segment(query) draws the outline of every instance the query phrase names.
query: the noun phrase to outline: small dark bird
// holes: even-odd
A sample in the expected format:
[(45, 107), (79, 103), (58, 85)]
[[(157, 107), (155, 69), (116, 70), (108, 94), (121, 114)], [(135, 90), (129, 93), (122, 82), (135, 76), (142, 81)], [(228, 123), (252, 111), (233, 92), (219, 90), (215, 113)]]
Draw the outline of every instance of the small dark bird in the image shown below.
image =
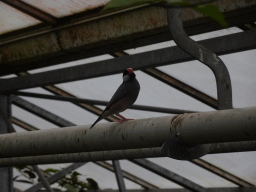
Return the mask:
[(127, 119), (119, 114), (120, 112), (124, 111), (132, 105), (136, 100), (138, 96), (140, 90), (140, 86), (139, 83), (136, 78), (132, 68), (127, 68), (123, 73), (123, 82), (119, 87), (109, 102), (105, 109), (99, 117), (90, 128), (91, 130), (96, 123), (110, 115), (114, 114), (121, 118), (122, 119), (118, 121), (118, 123), (122, 123), (129, 120), (133, 120), (131, 119)]

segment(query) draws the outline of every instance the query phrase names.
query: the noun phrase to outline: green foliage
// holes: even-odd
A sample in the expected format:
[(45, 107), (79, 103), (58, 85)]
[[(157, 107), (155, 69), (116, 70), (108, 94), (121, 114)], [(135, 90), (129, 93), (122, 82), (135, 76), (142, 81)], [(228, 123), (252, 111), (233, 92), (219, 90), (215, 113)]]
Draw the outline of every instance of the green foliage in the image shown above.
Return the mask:
[[(79, 176), (83, 176), (81, 174), (75, 171), (71, 172), (73, 173), (68, 174), (63, 177), (58, 181), (57, 181), (61, 187), (63, 187), (72, 192), (82, 192), (86, 191), (83, 189), (91, 190), (95, 190), (99, 189), (97, 182), (91, 178), (87, 178), (86, 181), (81, 181), (81, 179), (79, 179)], [(31, 180), (25, 180), (19, 179), (17, 178), (21, 176), (19, 175), (12, 179), (17, 182), (21, 182), (30, 184), (34, 184), (34, 180), (36, 177), (36, 173), (32, 170), (31, 170), (26, 166), (20, 166), (19, 167), (15, 167), (20, 173), (22, 173), (20, 174)], [(51, 175), (61, 170), (51, 168), (47, 168), (44, 172), (49, 174), (50, 175)]]
[(211, 18), (215, 20), (224, 27), (228, 27), (228, 25), (226, 21), (225, 20), (224, 16), (218, 8), (219, 7), (217, 7), (213, 5), (202, 5), (194, 6), (191, 4), (182, 0), (112, 0), (104, 7), (103, 11), (106, 10), (110, 10), (119, 8), (123, 8), (135, 6), (145, 4), (155, 4), (160, 3), (163, 5), (171, 5), (178, 6), (176, 5), (183, 6), (188, 6), (195, 10), (196, 11), (210, 17)]
[(210, 17), (218, 22), (224, 27), (228, 27), (228, 23), (225, 20), (224, 16), (218, 8), (219, 7), (217, 7), (213, 5), (206, 5), (202, 6), (199, 6), (193, 7), (193, 9), (205, 15)]
[(55, 173), (59, 171), (59, 170), (51, 168), (46, 168), (48, 169), (44, 170), (45, 172), (49, 173), (53, 172), (51, 173)]

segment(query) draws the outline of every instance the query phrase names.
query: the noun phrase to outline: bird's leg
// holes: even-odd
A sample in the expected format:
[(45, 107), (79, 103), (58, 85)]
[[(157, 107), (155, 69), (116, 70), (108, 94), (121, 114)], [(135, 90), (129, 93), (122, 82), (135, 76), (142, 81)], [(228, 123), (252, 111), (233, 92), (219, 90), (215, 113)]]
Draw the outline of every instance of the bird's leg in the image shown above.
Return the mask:
[(116, 121), (121, 124), (126, 121), (131, 120), (135, 120), (133, 119), (127, 119), (118, 113), (114, 114), (121, 118), (121, 120)]

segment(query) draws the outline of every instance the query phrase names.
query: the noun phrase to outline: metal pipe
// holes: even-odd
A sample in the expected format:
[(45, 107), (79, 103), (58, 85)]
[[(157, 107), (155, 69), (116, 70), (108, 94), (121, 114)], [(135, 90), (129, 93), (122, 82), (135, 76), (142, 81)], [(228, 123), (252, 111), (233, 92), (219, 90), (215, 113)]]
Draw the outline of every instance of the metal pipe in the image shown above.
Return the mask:
[(256, 151), (256, 141), (245, 141), (241, 142), (235, 142), (221, 143), (217, 143), (216, 148), (214, 149), (210, 152), (211, 154), (224, 153), (228, 153), (243, 152), (252, 151)]
[(183, 27), (182, 20), (181, 8), (168, 8), (168, 25), (174, 40), (179, 47), (186, 52), (210, 68), (213, 72), (215, 76), (217, 85), (217, 92), (219, 104), (219, 109), (232, 109), (232, 92), (230, 76), (226, 67), (222, 60), (214, 53), (200, 44), (189, 38), (185, 31)]
[[(78, 103), (82, 103), (94, 105), (101, 105), (105, 106), (109, 103), (107, 101), (103, 101), (86, 99), (79, 98), (73, 97), (58, 96), (43, 94), (36, 93), (24, 92), (19, 91), (19, 92), (12, 93), (15, 95), (19, 95), (22, 96), (39, 98), (44, 99), (48, 99), (62, 101), (67, 101), (78, 104)], [(160, 107), (156, 107), (140, 105), (134, 105), (129, 108), (131, 109), (141, 110), (148, 111), (165, 113), (177, 114), (190, 113), (194, 113), (198, 111), (183, 110), (177, 109), (164, 108)]]
[(140, 148), (161, 147), (164, 142), (171, 139), (178, 139), (182, 142), (190, 144), (197, 144), (241, 141), (256, 140), (256, 107), (246, 108), (200, 113), (185, 114), (176, 116), (169, 116), (152, 118), (129, 121), (122, 124), (110, 123), (97, 124), (94, 129), (89, 129), (90, 125), (52, 129), (36, 131), (32, 132), (16, 133), (0, 135), (0, 146), (1, 144), (0, 153), (2, 158), (9, 157), (14, 157), (34, 155), (42, 155), (68, 153), (112, 150), (131, 149)]
[[(5, 134), (11, 131), (9, 123), (9, 119), (7, 119), (11, 117), (11, 106), (10, 99), (8, 96), (0, 95), (0, 107), (2, 115), (2, 117), (0, 117), (0, 134)], [(8, 192), (12, 192), (13, 190), (13, 167), (10, 166), (0, 167), (0, 185), (1, 191)]]
[(163, 157), (162, 153), (161, 152), (161, 147), (157, 147), (159, 148), (155, 148), (133, 149), (121, 150), (107, 151), (89, 152), (75, 153), (61, 154), (53, 155), (31, 156), (24, 157), (2, 158), (0, 158), (0, 167), (11, 165), (25, 165), (30, 164), (28, 165), (42, 164), (63, 163), (77, 162), (98, 161), (110, 160), (127, 159), (133, 159), (151, 157)]
[(58, 126), (62, 127), (75, 126), (75, 124), (64, 119), (36, 105), (21, 98), (13, 95), (12, 94), (11, 99), (13, 104), (25, 110), (30, 112), (35, 115), (44, 119), (45, 120), (50, 122)]
[[(33, 168), (37, 174), (40, 180), (43, 184), (45, 188), (46, 188), (48, 192), (53, 192), (53, 191), (50, 186), (50, 185), (46, 179), (43, 175), (41, 171), (40, 170), (37, 165), (34, 165)], [(24, 192), (29, 192), (27, 190)]]
[(120, 160), (114, 160), (112, 161), (113, 165), (115, 174), (118, 185), (119, 191), (122, 192), (126, 192), (126, 189), (123, 176), (121, 171), (121, 167), (119, 161)]
[[(5, 158), (0, 158), (0, 167), (7, 166), (20, 165), (24, 165), (31, 164), (29, 165), (42, 164), (62, 163), (79, 162), (96, 161), (128, 159), (150, 158), (155, 157), (164, 157), (161, 151), (162, 150), (161, 146), (156, 148), (133, 149), (121, 150), (106, 151), (88, 152), (77, 153), (61, 154), (54, 155), (34, 156), (21, 157)], [(218, 143), (216, 148), (212, 150), (209, 154), (224, 153), (235, 152), (252, 151), (256, 151), (256, 141), (246, 141), (242, 142)], [(244, 147), (240, 147), (239, 144), (242, 146)]]

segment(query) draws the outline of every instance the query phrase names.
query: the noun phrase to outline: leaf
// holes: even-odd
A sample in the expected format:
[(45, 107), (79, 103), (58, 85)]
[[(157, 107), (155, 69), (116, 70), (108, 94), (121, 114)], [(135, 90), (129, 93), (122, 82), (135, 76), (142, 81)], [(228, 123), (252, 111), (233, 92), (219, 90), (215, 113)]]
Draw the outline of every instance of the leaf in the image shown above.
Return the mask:
[(45, 172), (50, 173), (50, 172), (55, 173), (59, 171), (58, 169), (48, 168), (45, 170)]
[(16, 169), (21, 170), (26, 168), (28, 166), (15, 166)]
[[(186, 6), (190, 6), (192, 5), (187, 2), (182, 1), (184, 0), (111, 0), (111, 1), (106, 4), (106, 5), (103, 9), (103, 11), (106, 10), (121, 8), (130, 7), (144, 4), (163, 3), (168, 3), (169, 5), (173, 4), (174, 5)], [(203, 5), (201, 6), (191, 7), (198, 12), (210, 17), (218, 22), (224, 27), (228, 27), (228, 23), (225, 20), (224, 16), (218, 8), (219, 7), (217, 7), (213, 5)]]
[(78, 190), (72, 186), (68, 184), (65, 184), (64, 187), (68, 190), (72, 191), (73, 192), (77, 192)]
[(99, 187), (97, 182), (91, 178), (87, 178), (87, 180), (90, 186), (88, 189), (99, 189)]
[(36, 178), (36, 176), (32, 171), (26, 170), (23, 172), (26, 173), (30, 176), (29, 177), (33, 179), (34, 178)]
[(16, 180), (14, 181), (19, 182), (32, 184), (34, 183), (31, 181), (25, 180), (19, 179), (21, 180)]
[(226, 22), (223, 14), (218, 8), (219, 7), (217, 7), (213, 5), (202, 5), (204, 6), (191, 7), (195, 10), (205, 15), (210, 17), (218, 22), (224, 27), (228, 27), (228, 23)]
[(135, 6), (143, 4), (150, 4), (159, 2), (163, 2), (166, 0), (111, 0), (111, 1), (107, 3), (105, 7), (103, 8), (103, 12), (104, 10), (108, 10), (112, 9), (128, 7)]

